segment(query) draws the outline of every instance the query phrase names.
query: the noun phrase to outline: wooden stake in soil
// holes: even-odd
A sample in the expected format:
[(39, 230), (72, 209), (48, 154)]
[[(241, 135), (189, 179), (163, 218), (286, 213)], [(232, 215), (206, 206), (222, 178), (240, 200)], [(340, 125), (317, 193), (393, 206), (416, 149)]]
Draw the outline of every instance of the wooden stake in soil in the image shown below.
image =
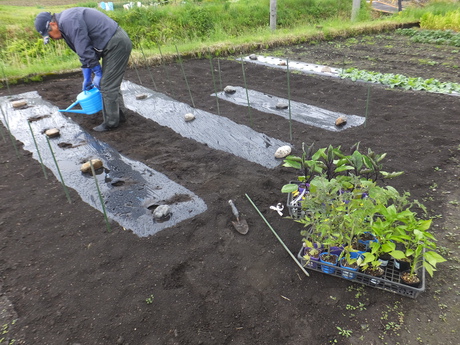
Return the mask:
[(193, 99), (189, 85), (187, 79), (183, 65), (181, 57), (178, 50), (177, 46), (175, 44), (175, 47), (179, 61), (182, 71), (188, 90), (191, 100), (191, 102), (194, 109), (195, 107), (194, 101)]
[(247, 101), (248, 107), (248, 112), (250, 119), (251, 128), (253, 128), (253, 122), (251, 110), (249, 98), (248, 90), (247, 86), (245, 73), (243, 56), (241, 56), (241, 61), (243, 76), (244, 85), (246, 92)]
[(156, 91), (158, 91), (157, 87), (152, 74), (148, 63), (145, 55), (144, 52), (143, 48), (140, 42), (139, 41), (139, 45), (143, 56), (144, 62), (147, 68), (153, 84)]
[(14, 137), (11, 132), (8, 121), (3, 110), (3, 107), (0, 106), (0, 111), (1, 109), (2, 114), (5, 124), (7, 130), (11, 141), (13, 146), (15, 150), (16, 155), (18, 159), (20, 158), (18, 149), (16, 143), (16, 141)]
[(32, 127), (31, 126), (30, 121), (27, 121), (31, 134), (32, 137), (34, 142), (35, 148), (36, 148), (39, 159), (45, 179), (48, 179), (47, 173), (44, 165), (43, 162), (40, 151), (35, 138)]
[(217, 95), (217, 91), (215, 79), (213, 68), (212, 57), (211, 53), (209, 56), (211, 71), (213, 82), (217, 107), (217, 114), (220, 115), (219, 100), (218, 96)]
[(48, 137), (46, 135), (46, 139), (51, 153), (56, 167), (61, 180), (61, 184), (63, 185), (64, 191), (68, 200), (69, 203), (71, 203), (70, 195), (62, 175), (58, 164), (56, 159), (52, 148)]
[(255, 209), (270, 229), (281, 244), (291, 257), (305, 274), (305, 275), (309, 277), (309, 274), (300, 263), (287, 247), (282, 240), (278, 235), (273, 228), (262, 214), (260, 211), (251, 199), (246, 193), (245, 195)]
[(106, 225), (108, 233), (109, 232), (111, 232), (111, 230), (110, 223), (109, 223), (106, 211), (104, 201), (101, 194), (97, 179), (94, 167), (92, 163), (92, 162), (91, 158), (89, 161), (91, 169), (92, 175), (93, 175), (99, 198), (102, 208)]
[(367, 124), (368, 114), (368, 110), (370, 98), (370, 86), (368, 86), (368, 90), (367, 97), (366, 106), (365, 117), (364, 128), (366, 128)]
[(286, 61), (287, 73), (287, 79), (288, 95), (288, 99), (289, 117), (289, 126), (290, 140), (292, 141), (293, 136), (292, 133), (292, 126), (291, 107), (290, 86), (290, 75), (289, 64), (289, 60), (287, 57)]

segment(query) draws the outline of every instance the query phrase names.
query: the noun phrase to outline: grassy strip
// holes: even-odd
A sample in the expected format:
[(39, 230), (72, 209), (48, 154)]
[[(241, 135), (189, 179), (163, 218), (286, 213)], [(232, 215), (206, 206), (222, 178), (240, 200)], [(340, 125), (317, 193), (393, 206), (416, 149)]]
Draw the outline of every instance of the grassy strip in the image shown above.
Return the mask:
[[(213, 0), (204, 2), (176, 2), (166, 6), (155, 6), (124, 11), (120, 6), (114, 11), (105, 12), (119, 23), (128, 33), (134, 43), (130, 66), (158, 65), (162, 60), (158, 51), (161, 46), (163, 54), (163, 62), (173, 62), (176, 58), (176, 46), (184, 58), (201, 58), (210, 53), (217, 57), (238, 55), (264, 48), (282, 45), (329, 39), (367, 32), (378, 32), (414, 19), (399, 20), (399, 18), (371, 21), (369, 6), (364, 1), (360, 14), (360, 22), (349, 23), (351, 1), (321, 0), (312, 0), (306, 7), (304, 0), (283, 0), (283, 6), (278, 9), (277, 29), (273, 32), (269, 27), (268, 22), (269, 0), (250, 0), (231, 2)], [(61, 41), (54, 41), (44, 46), (33, 26), (34, 16), (42, 11), (60, 12), (68, 6), (57, 6), (23, 7), (0, 6), (0, 58), (5, 65), (6, 77), (13, 82), (18, 81), (38, 80), (50, 73), (61, 73), (79, 70), (80, 64), (75, 54)], [(88, 2), (77, 6), (97, 7), (97, 2)]]
[[(180, 51), (183, 58), (202, 58), (210, 53), (216, 57), (237, 56), (266, 48), (368, 34), (399, 28), (409, 23), (418, 23), (425, 14), (434, 12), (438, 17), (459, 9), (460, 4), (449, 2), (436, 2), (423, 7), (409, 7), (395, 15), (376, 18), (376, 14), (371, 11), (369, 4), (363, 1), (357, 21), (350, 22), (351, 1), (321, 0), (311, 0), (307, 7), (304, 0), (283, 0), (283, 6), (278, 6), (277, 29), (273, 32), (268, 25), (269, 0), (249, 0), (233, 2), (213, 0), (207, 1), (171, 1), (169, 5), (133, 9), (128, 11), (122, 10), (122, 2), (115, 2), (115, 11), (106, 12), (126, 30), (134, 42), (134, 48), (130, 62), (130, 67), (149, 66), (173, 61), (177, 58), (176, 50)], [(80, 64), (75, 54), (61, 40), (44, 46), (33, 27), (33, 21), (36, 14), (42, 11), (59, 12), (72, 5), (60, 6), (0, 6), (0, 58), (5, 66), (6, 74), (0, 86), (5, 85), (6, 77), (12, 83), (19, 81), (39, 80), (48, 74), (61, 73), (79, 70)], [(97, 8), (97, 2), (89, 1), (76, 5)], [(157, 54), (161, 46), (163, 54)]]
[[(342, 38), (350, 37), (362, 34), (371, 34), (389, 30), (393, 30), (414, 22), (391, 21), (374, 23), (370, 22), (353, 25), (344, 24), (342, 28), (326, 27), (319, 29), (311, 27), (301, 27), (291, 30), (279, 30), (273, 35), (268, 32), (250, 36), (246, 36), (214, 42), (205, 42), (193, 43), (187, 42), (169, 46), (158, 47), (154, 49), (144, 49), (144, 56), (141, 50), (134, 49), (131, 55), (129, 67), (152, 66), (175, 62), (177, 56), (176, 47), (181, 53), (182, 58), (186, 59), (193, 58), (202, 58), (210, 53), (218, 57), (234, 56), (241, 53), (245, 54), (267, 48)], [(19, 82), (40, 81), (44, 77), (49, 75), (80, 71), (80, 64), (77, 57), (73, 52), (71, 58), (64, 54), (56, 55), (52, 50), (48, 56), (31, 60), (26, 64), (9, 65), (5, 72), (5, 77), (12, 85)], [(53, 42), (49, 46), (63, 42)], [(0, 87), (4, 86), (4, 79)]]

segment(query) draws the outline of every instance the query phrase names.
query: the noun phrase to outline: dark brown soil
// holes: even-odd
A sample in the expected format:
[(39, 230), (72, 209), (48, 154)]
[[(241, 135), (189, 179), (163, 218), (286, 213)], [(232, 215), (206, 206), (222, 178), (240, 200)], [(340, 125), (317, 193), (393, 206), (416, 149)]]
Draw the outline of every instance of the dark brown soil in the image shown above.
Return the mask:
[[(140, 161), (186, 187), (206, 201), (208, 211), (148, 238), (141, 238), (115, 224), (108, 233), (102, 214), (80, 200), (76, 192), (71, 190), (72, 205), (68, 203), (60, 183), (54, 178), (44, 179), (39, 163), (19, 147), (19, 158), (8, 138), (0, 138), (0, 321), (3, 326), (0, 344), (52, 345), (105, 344), (143, 345), (152, 344), (312, 344), (457, 344), (459, 315), (458, 256), (451, 250), (458, 249), (460, 185), (459, 97), (455, 96), (386, 89), (382, 86), (356, 83), (324, 77), (292, 73), (289, 78), (291, 99), (334, 111), (364, 116), (369, 88), (370, 96), (367, 125), (335, 133), (294, 122), (291, 141), (288, 121), (274, 115), (251, 111), (255, 130), (292, 143), (295, 154), (300, 154), (302, 142), (315, 144), (316, 148), (332, 145), (346, 148), (359, 141), (362, 149), (388, 154), (384, 163), (387, 171), (405, 171), (404, 175), (390, 183), (399, 190), (405, 190), (425, 204), (434, 220), (433, 231), (448, 262), (441, 264), (434, 278), (426, 278), (426, 291), (413, 299), (314, 272), (307, 278), (298, 267), (245, 196), (250, 197), (292, 253), (296, 256), (301, 246), (301, 224), (280, 216), (268, 208), (287, 199), (280, 192), (282, 185), (295, 178), (298, 173), (287, 168), (268, 169), (193, 141), (130, 112), (127, 122), (114, 132), (91, 133), (128, 157)], [(278, 54), (297, 60), (340, 66), (345, 62), (349, 66), (459, 82), (458, 71), (454, 66), (459, 57), (454, 48), (412, 44), (400, 37), (376, 35), (347, 40), (277, 49)], [(159, 90), (182, 102), (192, 104), (179, 64), (147, 69), (129, 69), (125, 78), (152, 88), (151, 73)], [(68, 106), (80, 91), (81, 75), (57, 76), (42, 82), (11, 87), (12, 95), (35, 89), (45, 99), (60, 107)], [(217, 114), (209, 60), (184, 61), (184, 68), (196, 107)], [(286, 72), (247, 63), (245, 72), (248, 88), (287, 98), (288, 92)], [(244, 86), (241, 63), (223, 59), (219, 62), (223, 86)], [(247, 108), (220, 101), (220, 114), (238, 123), (250, 125)], [(231, 198), (250, 227), (248, 235), (239, 235), (232, 226), (233, 215), (227, 202)], [(88, 131), (101, 122), (101, 115), (88, 116), (68, 115)], [(438, 64), (422, 63), (425, 59)]]

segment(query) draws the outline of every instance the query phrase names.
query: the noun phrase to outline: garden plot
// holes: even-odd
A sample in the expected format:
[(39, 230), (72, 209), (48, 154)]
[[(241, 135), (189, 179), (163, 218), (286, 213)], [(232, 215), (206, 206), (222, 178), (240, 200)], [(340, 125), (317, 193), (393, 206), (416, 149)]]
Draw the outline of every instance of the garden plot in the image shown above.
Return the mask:
[(296, 61), (291, 61), (287, 59), (267, 56), (257, 55), (250, 55), (242, 58), (243, 61), (248, 62), (254, 63), (270, 67), (293, 70), (298, 71), (305, 73), (323, 75), (333, 77), (339, 77), (342, 69), (334, 68), (327, 66), (307, 63)]
[(419, 77), (409, 77), (404, 75), (391, 73), (383, 73), (352, 68), (343, 69), (330, 67), (323, 65), (318, 65), (274, 57), (257, 55), (253, 55), (238, 59), (238, 60), (275, 68), (279, 68), (287, 71), (288, 69), (301, 72), (307, 74), (314, 74), (332, 77), (338, 77), (342, 79), (349, 79), (356, 82), (369, 83), (386, 86), (392, 88), (398, 88), (417, 91), (439, 93), (455, 96), (460, 96), (460, 88), (457, 83), (447, 82), (443, 82), (437, 79), (433, 78), (424, 79)]
[[(116, 221), (125, 228), (131, 230), (140, 237), (148, 236), (204, 212), (208, 208), (203, 200), (185, 188), (169, 179), (164, 175), (139, 162), (124, 157), (108, 145), (96, 139), (84, 131), (70, 119), (61, 114), (57, 108), (45, 101), (34, 91), (10, 97), (0, 97), (0, 105), (2, 112), (2, 121), (16, 139), (24, 143), (24, 149), (33, 153), (34, 158), (43, 162), (64, 185), (75, 189), (84, 201), (97, 209), (102, 209), (98, 194), (98, 188), (105, 202), (105, 210), (108, 217)], [(104, 168), (97, 171), (97, 185), (92, 175), (81, 173), (80, 168), (82, 163), (95, 158), (101, 159)], [(170, 217), (161, 221), (156, 221), (151, 211), (160, 205), (169, 205)], [(48, 141), (44, 132), (52, 127), (59, 129), (61, 135)], [(27, 101), (27, 105), (21, 108), (13, 108), (10, 103), (16, 99)]]
[[(260, 111), (278, 115), (287, 119), (291, 118), (292, 120), (323, 129), (330, 131), (341, 131), (346, 129), (364, 124), (366, 118), (355, 115), (348, 115), (341, 113), (331, 111), (303, 103), (288, 100), (263, 93), (253, 90), (248, 89), (246, 95), (246, 89), (241, 87), (234, 87), (235, 93), (221, 92), (217, 93), (217, 97), (242, 106), (247, 106), (249, 101), (250, 106)], [(340, 126), (336, 126), (335, 121), (340, 117), (346, 118), (346, 123)], [(289, 104), (291, 108), (280, 109), (276, 106), (279, 104)]]
[[(205, 144), (214, 149), (224, 151), (258, 164), (268, 168), (274, 168), (280, 165), (281, 160), (275, 158), (274, 154), (278, 148), (290, 144), (255, 131), (247, 126), (238, 124), (224, 117), (191, 107), (187, 104), (178, 102), (167, 96), (125, 80), (122, 85), (122, 91), (126, 107), (146, 118), (150, 119), (163, 126), (169, 127), (182, 136)], [(184, 114), (192, 113), (196, 119), (187, 123), (184, 119)], [(145, 99), (137, 99), (137, 95), (146, 95)]]

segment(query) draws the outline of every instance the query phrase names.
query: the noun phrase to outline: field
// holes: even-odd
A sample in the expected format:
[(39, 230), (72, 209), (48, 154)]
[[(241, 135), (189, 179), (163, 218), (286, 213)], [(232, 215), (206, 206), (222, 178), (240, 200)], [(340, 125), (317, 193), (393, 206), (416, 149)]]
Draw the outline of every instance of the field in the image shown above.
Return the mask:
[[(301, 245), (301, 225), (270, 210), (270, 206), (286, 202), (286, 195), (280, 193), (281, 186), (298, 176), (295, 171), (281, 166), (269, 169), (178, 135), (175, 131), (130, 111), (127, 122), (114, 132), (94, 133), (90, 129), (101, 122), (101, 114), (91, 116), (68, 114), (80, 126), (127, 157), (143, 163), (189, 189), (204, 199), (208, 207), (206, 212), (149, 237), (140, 238), (115, 223), (108, 233), (102, 214), (80, 200), (76, 192), (71, 190), (72, 205), (68, 203), (58, 180), (53, 177), (45, 180), (39, 163), (19, 147), (19, 158), (7, 138), (0, 141), (0, 264), (0, 320), (4, 331), (2, 344), (85, 344), (286, 344), (379, 344), (457, 344), (459, 315), (458, 268), (460, 181), (459, 177), (460, 155), (458, 96), (399, 90), (322, 76), (290, 73), (289, 83), (290, 99), (337, 112), (365, 116), (368, 99), (368, 124), (333, 133), (293, 121), (291, 140), (288, 120), (252, 109), (250, 119), (247, 108), (223, 101), (219, 103), (220, 115), (240, 124), (251, 126), (258, 132), (292, 143), (294, 154), (300, 154), (303, 141), (318, 148), (332, 145), (347, 148), (360, 141), (362, 150), (369, 148), (379, 153), (387, 153), (386, 170), (406, 172), (390, 183), (399, 190), (405, 190), (426, 205), (434, 221), (433, 231), (448, 262), (441, 264), (433, 279), (427, 278), (427, 290), (414, 299), (363, 286), (315, 272), (306, 278), (244, 195), (248, 194), (295, 256)], [(338, 67), (354, 67), (460, 83), (455, 48), (412, 43), (405, 37), (383, 33), (378, 35), (311, 45), (294, 46), (258, 53)], [(287, 98), (288, 87), (286, 71), (248, 63), (243, 77), (241, 63), (231, 59), (214, 60), (214, 74), (220, 72), (223, 85), (242, 86), (272, 95)], [(176, 64), (127, 70), (126, 79), (153, 89), (151, 72), (159, 91), (181, 102), (192, 103), (180, 65)], [(80, 91), (81, 74), (53, 76), (42, 82), (10, 86), (12, 95), (35, 90), (46, 100), (61, 108), (68, 106)], [(183, 66), (196, 108), (217, 114), (210, 60), (185, 60)], [(249, 224), (249, 234), (241, 235), (233, 229), (229, 198), (234, 200), (242, 216)], [(8, 90), (1, 89), (0, 96), (8, 95)]]

